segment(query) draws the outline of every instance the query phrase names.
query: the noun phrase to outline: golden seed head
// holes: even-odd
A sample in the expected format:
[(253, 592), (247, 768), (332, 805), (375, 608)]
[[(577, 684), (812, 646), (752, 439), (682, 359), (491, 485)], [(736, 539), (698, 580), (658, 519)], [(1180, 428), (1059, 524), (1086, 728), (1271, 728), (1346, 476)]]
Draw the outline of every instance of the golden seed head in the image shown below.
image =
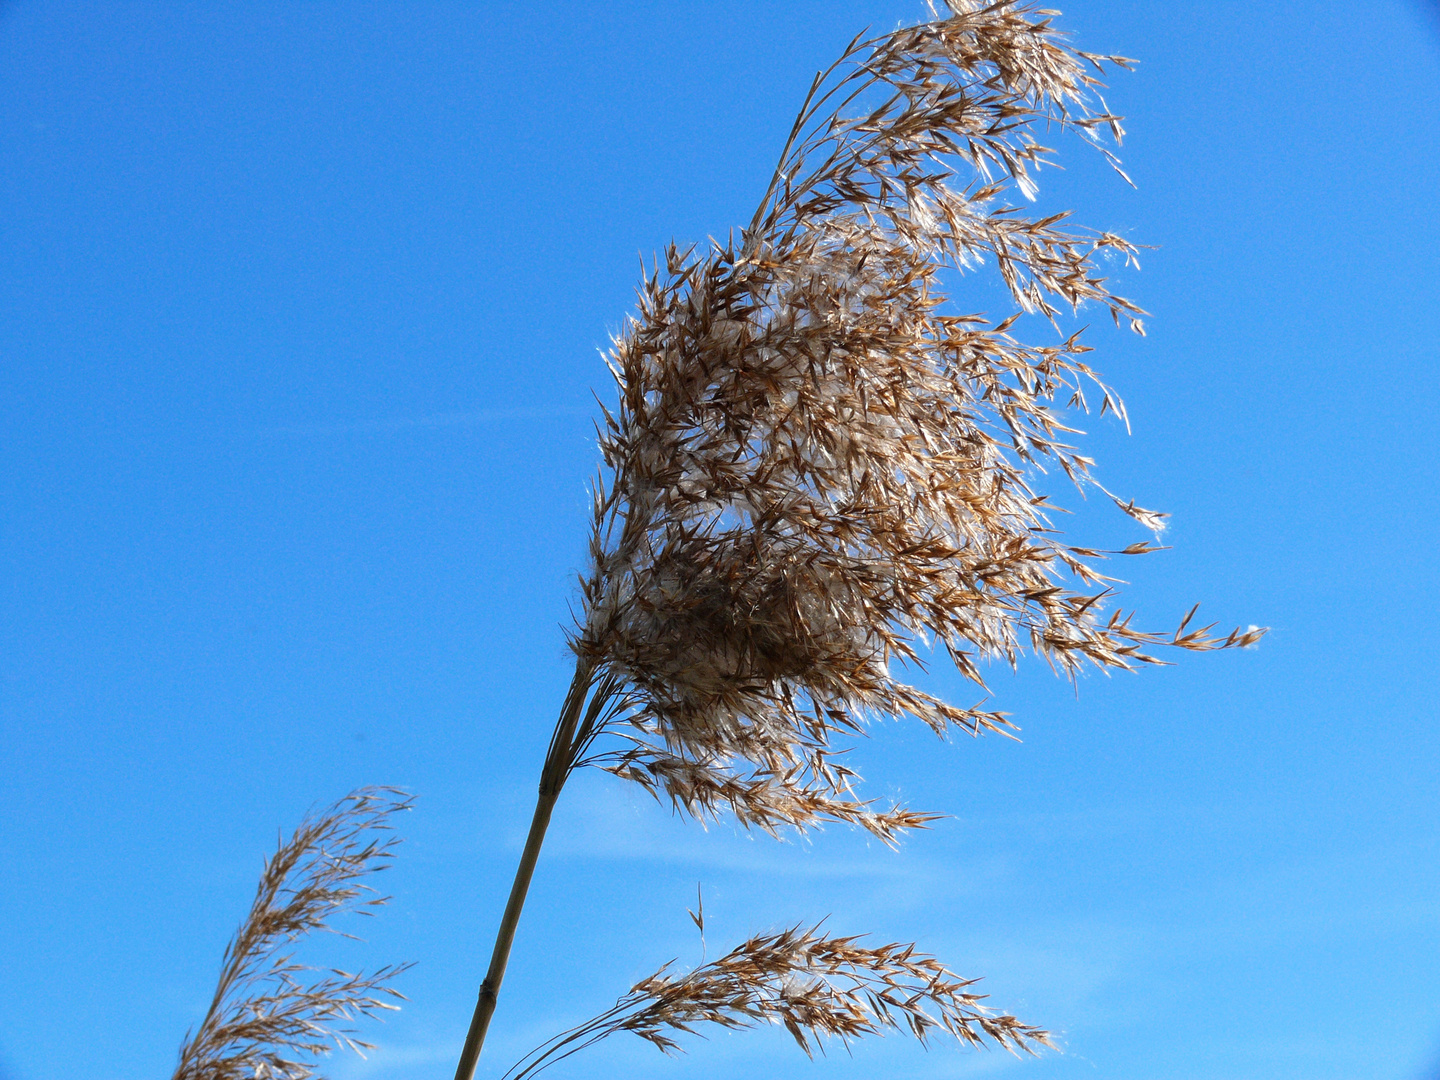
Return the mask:
[[(943, 647), (963, 673), (981, 684), (977, 661), (1035, 651), (1065, 673), (1159, 662), (1146, 650), (1161, 643), (1197, 649), (1249, 643), (1254, 635), (1152, 634), (1100, 613), (1108, 580), (1094, 565), (1105, 553), (1062, 545), (1030, 483), (1055, 466), (1077, 485), (1095, 484), (1064, 420), (1067, 408), (1125, 411), (1086, 363), (1080, 337), (1026, 345), (1013, 330), (1027, 311), (1054, 323), (1064, 311), (1097, 304), (1139, 331), (1140, 308), (1112, 291), (1099, 270), (1108, 256), (1133, 262), (1135, 247), (1120, 237), (1069, 226), (1065, 213), (1031, 218), (1005, 198), (1015, 188), (1028, 199), (1053, 153), (1034, 140), (1040, 130), (1069, 130), (1118, 164), (1102, 137), (1120, 138), (1119, 120), (1097, 98), (1103, 66), (1129, 62), (1071, 50), (1043, 13), (1021, 5), (951, 1), (932, 21), (852, 46), (812, 87), (770, 186), (741, 241), (682, 251), (672, 247), (640, 289), (639, 308), (609, 352), (620, 400), (600, 434), (606, 473), (596, 492), (591, 561), (572, 645), (587, 668), (623, 690), (633, 746), (602, 763), (696, 815), (730, 809), (745, 823), (768, 829), (839, 819), (862, 825), (887, 840), (926, 817), (856, 801), (850, 772), (832, 760), (832, 736), (859, 731), (867, 717), (916, 716), (936, 730), (1006, 730), (1002, 713), (951, 706), (895, 679), (894, 662), (919, 662), (926, 643)], [(1019, 311), (1000, 322), (952, 310), (944, 280), (979, 264), (994, 264)], [(1157, 531), (1164, 516), (1116, 499), (1124, 512)]]

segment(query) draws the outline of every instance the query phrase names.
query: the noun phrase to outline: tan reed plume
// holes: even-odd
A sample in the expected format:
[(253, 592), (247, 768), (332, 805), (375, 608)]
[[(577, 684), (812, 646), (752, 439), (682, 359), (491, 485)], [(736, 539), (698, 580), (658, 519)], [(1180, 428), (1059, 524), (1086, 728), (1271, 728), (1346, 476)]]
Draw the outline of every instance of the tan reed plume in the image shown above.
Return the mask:
[[(859, 799), (853, 772), (835, 759), (835, 739), (860, 734), (869, 720), (913, 715), (936, 731), (1007, 731), (1004, 713), (944, 702), (896, 678), (897, 666), (923, 666), (924, 649), (938, 647), (983, 691), (982, 660), (1015, 661), (1028, 648), (1065, 673), (1157, 663), (1157, 645), (1197, 651), (1251, 644), (1261, 632), (1190, 630), (1192, 611), (1172, 634), (1141, 630), (1122, 612), (1102, 613), (1112, 590), (1098, 560), (1156, 550), (1148, 540), (1111, 553), (1062, 543), (1035, 486), (1048, 467), (1098, 491), (1065, 410), (1125, 411), (1083, 359), (1089, 346), (1053, 331), (1062, 315), (1095, 304), (1140, 333), (1142, 311), (1106, 283), (1106, 262), (1133, 263), (1137, 249), (1121, 236), (1071, 226), (1066, 213), (1031, 216), (1008, 193), (1030, 198), (1053, 152), (1036, 141), (1041, 130), (1074, 134), (1119, 165), (1105, 141), (1123, 131), (1098, 94), (1105, 66), (1131, 62), (1069, 48), (1046, 12), (1022, 3), (948, 0), (929, 22), (852, 44), (811, 86), (763, 199), (739, 239), (700, 250), (671, 248), (640, 288), (639, 307), (609, 352), (620, 400), (600, 431), (605, 471), (595, 490), (589, 572), (581, 579), (583, 609), (570, 638), (578, 666), (546, 759), (534, 820), (456, 1078), (470, 1080), (552, 808), (570, 771), (589, 763), (639, 783), (695, 818), (729, 812), (746, 825), (771, 831), (835, 820), (861, 826), (888, 843), (932, 816)], [(995, 266), (1017, 310), (998, 320), (951, 308), (945, 281), (988, 264)], [(1165, 516), (1110, 496), (1131, 518), (1158, 532)], [(1035, 344), (1017, 337), (1025, 314), (1040, 316), (1022, 324), (1052, 336)], [(618, 749), (591, 750), (604, 733), (625, 740)]]
[(217, 989), (204, 1022), (185, 1039), (173, 1080), (304, 1080), (315, 1075), (315, 1060), (339, 1045), (360, 1052), (371, 1045), (354, 1037), (351, 1020), (398, 1008), (393, 1001), (404, 996), (386, 984), (410, 965), (387, 966), (367, 974), (331, 970), (323, 974), (295, 962), (288, 946), (312, 931), (332, 931), (330, 920), (344, 912), (369, 915), (388, 898), (375, 896), (358, 879), (384, 869), (399, 839), (387, 835), (391, 816), (410, 807), (412, 798), (392, 788), (372, 787), (357, 790), (325, 810), (308, 816), (265, 864), (251, 911), (227, 948)]
[(636, 984), (607, 1011), (542, 1044), (504, 1074), (504, 1080), (523, 1080), (617, 1032), (632, 1032), (668, 1054), (681, 1049), (674, 1036), (711, 1024), (730, 1030), (768, 1025), (783, 1026), (811, 1058), (827, 1036), (844, 1041), (894, 1030), (908, 1031), (923, 1043), (936, 1031), (944, 1031), (962, 1043), (979, 1046), (986, 1036), (1012, 1051), (1052, 1045), (1046, 1032), (982, 1006), (983, 996), (969, 991), (975, 980), (961, 979), (912, 945), (863, 946), (858, 937), (833, 937), (816, 928), (795, 928), (751, 938), (729, 953), (682, 976), (669, 975), (670, 964)]

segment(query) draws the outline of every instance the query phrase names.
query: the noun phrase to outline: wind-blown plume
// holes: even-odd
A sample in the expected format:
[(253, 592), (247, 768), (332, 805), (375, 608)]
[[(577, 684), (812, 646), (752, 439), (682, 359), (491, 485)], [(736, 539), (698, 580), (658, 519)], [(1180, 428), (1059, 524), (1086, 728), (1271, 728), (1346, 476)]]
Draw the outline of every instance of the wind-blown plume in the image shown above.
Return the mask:
[[(1042, 132), (1079, 137), (1113, 164), (1122, 126), (1099, 96), (1101, 74), (1131, 61), (1071, 49), (1043, 11), (1022, 3), (947, 0), (929, 22), (852, 44), (813, 81), (761, 202), (737, 241), (668, 252), (640, 288), (639, 309), (615, 339), (608, 358), (620, 397), (599, 431), (604, 468), (595, 488), (590, 556), (571, 642), (578, 664), (544, 761), (537, 807), (455, 1077), (473, 1077), (550, 815), (568, 776), (582, 764), (603, 767), (701, 820), (728, 811), (746, 826), (774, 832), (837, 820), (863, 827), (887, 843), (933, 816), (860, 799), (839, 745), (877, 719), (915, 717), (938, 733), (1012, 730), (1003, 712), (947, 703), (895, 677), (937, 648), (984, 691), (981, 662), (1038, 654), (1064, 674), (1158, 663), (1157, 645), (1199, 651), (1252, 644), (1264, 631), (1188, 629), (1193, 610), (1172, 634), (1141, 630), (1121, 611), (1102, 612), (1111, 590), (1099, 560), (1156, 550), (1147, 540), (1114, 553), (1064, 544), (1051, 525), (1039, 479), (1048, 469), (1103, 492), (1072, 439), (1067, 410), (1126, 413), (1088, 364), (1080, 333), (1060, 334), (1059, 319), (1090, 304), (1141, 333), (1140, 307), (1110, 289), (1102, 264), (1136, 260), (1128, 239), (1071, 225), (1068, 213), (1029, 216), (1010, 194), (1030, 199), (1054, 152), (1036, 141)], [(951, 307), (947, 281), (993, 264), (1012, 305), (997, 319)], [(1165, 516), (1110, 495), (1121, 511), (1156, 532)], [(1020, 340), (1022, 325), (1046, 337)]]
[(366, 915), (387, 901), (359, 883), (361, 877), (384, 869), (399, 839), (386, 835), (390, 816), (411, 806), (411, 798), (389, 787), (360, 788), (325, 810), (308, 817), (266, 862), (251, 911), (226, 950), (218, 986), (204, 1022), (186, 1039), (172, 1080), (304, 1080), (315, 1075), (313, 1063), (336, 1045), (360, 1051), (371, 1046), (353, 1037), (352, 1020), (394, 1008), (401, 995), (386, 983), (410, 965), (385, 966), (368, 974), (332, 970), (314, 977), (284, 949), (313, 930), (331, 931), (330, 919), (345, 911)]
[(507, 1071), (503, 1080), (523, 1080), (613, 1034), (630, 1031), (669, 1054), (680, 1048), (674, 1037), (711, 1024), (732, 1030), (768, 1025), (783, 1026), (810, 1057), (828, 1036), (848, 1040), (893, 1030), (908, 1031), (923, 1043), (936, 1031), (946, 1032), (962, 1043), (979, 1046), (987, 1037), (1006, 1049), (1030, 1051), (1049, 1042), (1048, 1033), (982, 1006), (983, 996), (969, 992), (975, 981), (960, 979), (933, 958), (910, 945), (863, 946), (856, 937), (832, 937), (815, 928), (795, 928), (751, 938), (724, 956), (682, 976), (669, 975), (670, 964), (638, 983), (609, 1010), (543, 1044)]
[[(583, 614), (572, 638), (584, 681), (622, 692), (630, 749), (585, 759), (642, 784), (696, 817), (730, 809), (741, 822), (770, 830), (834, 819), (862, 825), (886, 841), (929, 818), (903, 809), (880, 810), (852, 796), (853, 773), (832, 758), (834, 737), (859, 732), (868, 718), (915, 716), (938, 732), (1009, 729), (1003, 713), (947, 704), (895, 678), (896, 661), (920, 665), (923, 645), (935, 642), (981, 687), (980, 659), (1015, 660), (1028, 647), (1065, 673), (1159, 662), (1148, 650), (1161, 643), (1195, 650), (1249, 644), (1257, 633), (1143, 632), (1118, 612), (1101, 617), (1107, 579), (1093, 564), (1107, 553), (1062, 544), (1032, 483), (1048, 464), (1085, 486), (1091, 462), (1073, 447), (1056, 406), (1085, 408), (1088, 386), (1105, 412), (1124, 408), (1084, 362), (1079, 334), (1048, 344), (1023, 344), (1012, 332), (1023, 311), (1051, 319), (1090, 302), (1140, 331), (1139, 307), (1110, 290), (1098, 267), (1106, 254), (1132, 261), (1136, 248), (1118, 236), (1069, 227), (1066, 213), (1030, 219), (1004, 197), (1013, 186), (1029, 197), (1051, 152), (1034, 141), (1040, 127), (1077, 134), (1113, 160), (1101, 137), (1121, 137), (1119, 118), (1093, 103), (1104, 66), (1129, 61), (1070, 50), (1042, 12), (1014, 3), (952, 3), (936, 20), (851, 46), (813, 85), (765, 197), (740, 242), (668, 254), (641, 290), (639, 311), (615, 342), (609, 359), (621, 396), (600, 437), (607, 474), (598, 488)], [(1000, 321), (950, 311), (943, 276), (989, 263), (997, 268), (1020, 312)], [(1163, 516), (1115, 499), (1126, 513), (1155, 529)]]

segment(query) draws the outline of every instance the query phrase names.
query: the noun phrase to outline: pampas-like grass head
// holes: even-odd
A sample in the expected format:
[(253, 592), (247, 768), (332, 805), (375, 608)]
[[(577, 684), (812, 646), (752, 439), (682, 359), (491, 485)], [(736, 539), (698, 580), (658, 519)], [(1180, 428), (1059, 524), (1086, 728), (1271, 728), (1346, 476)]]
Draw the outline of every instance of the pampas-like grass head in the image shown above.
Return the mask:
[(309, 932), (331, 931), (330, 920), (344, 912), (368, 914), (387, 901), (359, 883), (360, 878), (385, 868), (399, 839), (388, 835), (390, 817), (410, 807), (411, 798), (393, 789), (376, 787), (359, 789), (327, 809), (308, 817), (266, 862), (250, 912), (226, 950), (217, 989), (204, 1021), (186, 1039), (172, 1080), (303, 1080), (315, 1076), (314, 1061), (339, 1045), (359, 1052), (371, 1046), (355, 1037), (350, 1021), (399, 1007), (393, 1003), (402, 996), (387, 983), (410, 965), (384, 966), (368, 974), (331, 970), (321, 973), (295, 962), (287, 948)]
[[(580, 765), (601, 766), (702, 820), (729, 810), (746, 827), (804, 829), (831, 819), (861, 826), (888, 843), (932, 816), (861, 800), (839, 744), (876, 719), (915, 717), (939, 734), (1011, 730), (1004, 713), (943, 702), (896, 677), (938, 649), (983, 690), (982, 663), (1036, 653), (1064, 674), (1158, 663), (1157, 646), (1202, 650), (1248, 645), (1262, 633), (1188, 628), (1193, 611), (1169, 635), (1140, 629), (1121, 611), (1103, 612), (1111, 590), (1099, 560), (1156, 550), (1148, 539), (1114, 553), (1065, 544), (1052, 526), (1040, 478), (1049, 470), (1104, 493), (1072, 439), (1071, 411), (1125, 412), (1084, 359), (1090, 347), (1059, 330), (1060, 318), (1091, 305), (1140, 333), (1142, 310), (1107, 284), (1105, 263), (1134, 263), (1137, 248), (1121, 236), (1071, 226), (1065, 213), (1031, 216), (1012, 197), (1033, 198), (1040, 169), (1054, 163), (1041, 134), (1079, 138), (1112, 163), (1123, 130), (1099, 96), (1101, 74), (1130, 61), (1071, 49), (1043, 11), (1022, 3), (947, 0), (926, 23), (852, 44), (813, 81), (754, 216), (739, 237), (701, 249), (669, 249), (640, 288), (639, 306), (608, 354), (620, 398), (599, 431), (604, 468), (595, 488), (590, 556), (571, 642), (577, 669), (546, 754), (535, 814), (455, 1076), (473, 1078), (551, 812), (568, 775)], [(1030, 1046), (1045, 1033), (988, 1013), (945, 971), (897, 946), (877, 950), (799, 930), (759, 939), (681, 979), (659, 972), (602, 1016), (543, 1048), (512, 1075), (524, 1076), (614, 1030), (630, 1029), (666, 1049), (694, 1023), (782, 1022), (808, 1051), (820, 1035), (864, 1035), (901, 1020), (922, 1036), (936, 1023), (966, 1040)], [(996, 318), (951, 305), (947, 283), (985, 265), (996, 269), (1010, 301)], [(1121, 511), (1156, 533), (1165, 517), (1110, 495)], [(593, 749), (605, 733), (622, 737), (619, 748)]]
[[(1052, 467), (1080, 486), (1096, 485), (1063, 417), (1066, 407), (1125, 412), (1087, 364), (1079, 334), (1031, 344), (1016, 337), (1020, 318), (1036, 314), (1037, 330), (1088, 304), (1141, 332), (1140, 308), (1112, 291), (1103, 274), (1105, 260), (1133, 261), (1136, 249), (1123, 237), (1070, 226), (1067, 213), (1031, 218), (1008, 195), (1030, 196), (1052, 152), (1036, 141), (1041, 132), (1075, 135), (1116, 162), (1103, 140), (1123, 134), (1097, 94), (1104, 66), (1130, 62), (1072, 50), (1042, 12), (1023, 4), (950, 1), (930, 22), (850, 46), (836, 64), (816, 77), (764, 198), (738, 241), (668, 254), (640, 290), (640, 307), (609, 355), (620, 398), (600, 437), (607, 473), (597, 488), (591, 562), (573, 644), (581, 665), (576, 687), (612, 694), (611, 714), (629, 716), (629, 750), (584, 758), (602, 723), (578, 725), (558, 741), (557, 775), (587, 760), (667, 796), (678, 809), (703, 817), (728, 809), (747, 825), (804, 827), (828, 818), (860, 824), (886, 841), (929, 818), (901, 808), (880, 810), (852, 795), (854, 774), (834, 759), (833, 741), (875, 718), (915, 716), (938, 732), (1010, 729), (1003, 713), (948, 704), (895, 678), (896, 663), (920, 664), (927, 643), (943, 648), (961, 672), (983, 687), (979, 662), (1034, 651), (1064, 673), (1156, 663), (1154, 645), (1200, 650), (1249, 644), (1259, 633), (1236, 631), (1219, 641), (1204, 631), (1144, 632), (1118, 611), (1102, 616), (1109, 580), (1095, 564), (1108, 553), (1065, 545), (1053, 529), (1035, 478)], [(952, 309), (945, 276), (993, 264), (1018, 310), (999, 321)], [(1156, 531), (1164, 517), (1115, 498), (1122, 511)], [(1155, 550), (1146, 540), (1122, 554)]]
[(611, 1035), (624, 1031), (640, 1036), (668, 1054), (680, 1049), (676, 1036), (696, 1033), (707, 1025), (734, 1030), (770, 1025), (783, 1027), (809, 1057), (828, 1039), (850, 1040), (897, 1030), (908, 1032), (924, 1043), (936, 1032), (945, 1032), (963, 1044), (980, 1046), (986, 1039), (1013, 1051), (1052, 1045), (1046, 1032), (984, 1007), (983, 996), (970, 991), (975, 981), (958, 978), (933, 957), (909, 945), (864, 946), (859, 938), (831, 936), (819, 928), (794, 928), (753, 937), (728, 953), (680, 977), (669, 973), (670, 964), (633, 986), (611, 1009), (545, 1043), (506, 1072), (504, 1080), (523, 1080)]

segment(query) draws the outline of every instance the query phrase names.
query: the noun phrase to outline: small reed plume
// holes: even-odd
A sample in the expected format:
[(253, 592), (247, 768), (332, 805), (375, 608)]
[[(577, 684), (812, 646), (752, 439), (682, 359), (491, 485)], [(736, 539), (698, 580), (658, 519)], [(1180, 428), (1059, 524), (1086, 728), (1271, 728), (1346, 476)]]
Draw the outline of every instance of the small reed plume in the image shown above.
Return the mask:
[(695, 1033), (706, 1024), (734, 1030), (769, 1025), (783, 1026), (809, 1057), (822, 1048), (825, 1036), (848, 1041), (893, 1030), (907, 1031), (923, 1043), (939, 1030), (966, 1044), (979, 1046), (987, 1038), (1012, 1051), (1052, 1045), (1046, 1032), (982, 1006), (983, 996), (969, 992), (975, 981), (962, 979), (913, 945), (862, 946), (858, 937), (832, 937), (815, 928), (795, 928), (751, 938), (729, 953), (682, 976), (669, 975), (670, 964), (636, 984), (607, 1011), (543, 1044), (507, 1071), (503, 1080), (523, 1080), (617, 1032), (632, 1032), (668, 1054), (681, 1049), (674, 1036)]
[[(1120, 235), (1073, 226), (1067, 213), (1031, 215), (1012, 193), (1031, 200), (1054, 152), (1037, 141), (1042, 133), (1075, 136), (1115, 165), (1122, 124), (1100, 97), (1102, 74), (1131, 61), (1072, 49), (1045, 12), (1023, 3), (945, 0), (925, 23), (852, 44), (812, 84), (753, 217), (737, 241), (668, 252), (640, 288), (639, 306), (608, 355), (619, 398), (599, 432), (605, 470), (596, 485), (590, 555), (571, 643), (578, 665), (544, 765), (535, 815), (456, 1077), (471, 1080), (552, 807), (572, 770), (591, 764), (638, 783), (696, 819), (728, 812), (745, 825), (773, 832), (837, 821), (862, 827), (889, 844), (933, 815), (862, 800), (836, 746), (875, 720), (913, 716), (939, 734), (1011, 730), (1004, 713), (942, 701), (896, 677), (938, 649), (985, 694), (981, 664), (1034, 652), (1064, 674), (1158, 663), (1158, 646), (1197, 651), (1251, 645), (1262, 632), (1190, 629), (1191, 614), (1170, 634), (1141, 629), (1122, 611), (1105, 612), (1113, 581), (1098, 566), (1108, 556), (1157, 550), (1149, 539), (1112, 552), (1066, 544), (1051, 525), (1048, 494), (1036, 490), (1048, 469), (1105, 494), (1141, 525), (1158, 533), (1165, 517), (1111, 495), (1093, 479), (1066, 410), (1126, 413), (1088, 363), (1080, 333), (1057, 333), (1061, 319), (1089, 304), (1140, 333), (1142, 309), (1110, 288), (1107, 265), (1134, 263), (1137, 249)], [(1012, 305), (996, 319), (953, 306), (947, 291), (959, 274), (995, 268)]]
[(218, 986), (204, 1022), (186, 1038), (172, 1080), (305, 1080), (315, 1075), (315, 1061), (338, 1045), (360, 1052), (372, 1046), (354, 1037), (351, 1020), (398, 1008), (393, 1001), (403, 997), (387, 983), (410, 965), (386, 966), (368, 974), (332, 970), (323, 974), (295, 962), (287, 947), (313, 931), (333, 931), (329, 921), (342, 912), (369, 915), (388, 898), (375, 896), (358, 879), (385, 868), (399, 839), (386, 835), (391, 816), (410, 807), (411, 797), (388, 787), (361, 788), (323, 811), (309, 816), (266, 862), (250, 913), (226, 949)]

